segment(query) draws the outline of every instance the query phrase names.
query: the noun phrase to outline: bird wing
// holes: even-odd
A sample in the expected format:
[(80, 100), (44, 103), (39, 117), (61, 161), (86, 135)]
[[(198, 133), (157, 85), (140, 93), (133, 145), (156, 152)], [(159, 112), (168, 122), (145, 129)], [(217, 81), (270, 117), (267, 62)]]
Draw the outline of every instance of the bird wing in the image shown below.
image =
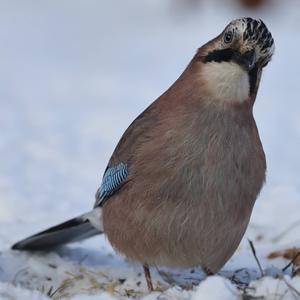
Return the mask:
[(147, 134), (159, 121), (158, 118), (158, 114), (154, 104), (156, 101), (151, 105), (134, 120), (124, 133), (115, 149), (113, 154), (104, 173), (101, 184), (95, 195), (96, 200), (93, 208), (102, 206), (104, 202), (123, 186), (129, 179), (129, 170), (135, 154), (140, 145), (144, 143), (149, 138)]
[(98, 190), (97, 190), (95, 198), (96, 198), (96, 203), (95, 201), (94, 207), (97, 207), (102, 205), (105, 199), (106, 199), (119, 189), (124, 183), (127, 177), (128, 173), (128, 166), (122, 162), (117, 165), (111, 167), (107, 167), (103, 177), (102, 182)]

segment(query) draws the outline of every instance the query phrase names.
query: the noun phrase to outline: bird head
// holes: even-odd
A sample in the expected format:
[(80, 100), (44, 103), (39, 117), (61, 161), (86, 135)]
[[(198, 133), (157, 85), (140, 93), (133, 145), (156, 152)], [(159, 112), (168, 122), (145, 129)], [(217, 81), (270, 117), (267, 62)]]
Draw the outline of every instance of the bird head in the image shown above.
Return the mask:
[(238, 99), (242, 100), (252, 95), (256, 95), (262, 69), (266, 66), (271, 59), (274, 52), (274, 41), (270, 32), (262, 20), (257, 20), (250, 18), (243, 18), (235, 20), (228, 24), (222, 33), (214, 39), (206, 44), (198, 50), (197, 57), (203, 64), (204, 77), (209, 81), (217, 94), (221, 97), (228, 97), (233, 100)]
[(228, 24), (222, 33), (216, 38), (203, 47), (206, 53), (204, 60), (205, 63), (214, 62), (234, 62), (240, 65), (248, 72), (256, 66), (261, 67), (265, 67), (271, 59), (274, 52), (274, 41), (270, 32), (262, 20), (257, 20), (250, 18), (243, 18), (235, 20)]

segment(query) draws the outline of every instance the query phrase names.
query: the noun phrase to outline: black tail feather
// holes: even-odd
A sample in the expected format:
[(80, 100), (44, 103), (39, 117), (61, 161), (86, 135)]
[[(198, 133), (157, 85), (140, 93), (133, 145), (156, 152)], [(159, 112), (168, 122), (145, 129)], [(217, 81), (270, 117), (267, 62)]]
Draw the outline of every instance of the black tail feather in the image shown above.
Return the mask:
[(50, 250), (52, 249), (68, 243), (79, 241), (93, 236), (102, 233), (93, 226), (87, 218), (77, 217), (55, 226), (50, 228), (46, 230), (31, 236), (13, 245), (11, 249), (15, 250), (42, 251)]

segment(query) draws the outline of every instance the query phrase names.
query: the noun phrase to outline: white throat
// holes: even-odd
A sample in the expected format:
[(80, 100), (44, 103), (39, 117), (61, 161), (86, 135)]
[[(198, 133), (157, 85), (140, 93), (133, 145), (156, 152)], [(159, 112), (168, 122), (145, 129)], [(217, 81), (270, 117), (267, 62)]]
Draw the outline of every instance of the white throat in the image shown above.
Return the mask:
[(230, 102), (242, 102), (248, 99), (249, 97), (250, 86), (248, 73), (241, 67), (237, 64), (232, 62), (211, 62), (209, 63), (203, 64), (202, 74), (209, 92), (213, 98), (223, 101)]

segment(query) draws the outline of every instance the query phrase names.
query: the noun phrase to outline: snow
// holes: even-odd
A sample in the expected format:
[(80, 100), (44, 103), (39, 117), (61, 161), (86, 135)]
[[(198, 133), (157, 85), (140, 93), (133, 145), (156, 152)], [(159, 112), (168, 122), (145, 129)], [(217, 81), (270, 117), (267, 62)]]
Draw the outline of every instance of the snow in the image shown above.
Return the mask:
[(256, 282), (250, 283), (250, 288), (252, 288), (254, 292), (253, 296), (258, 298), (264, 296), (268, 299), (277, 299), (290, 300), (299, 299), (300, 295), (299, 293), (300, 283), (300, 278), (296, 277), (292, 279), (287, 276), (281, 279), (276, 279), (268, 277), (263, 278)]
[(11, 284), (5, 283), (0, 282), (0, 299), (13, 299), (34, 300), (49, 300), (50, 298), (37, 291), (31, 291), (18, 286), (17, 287)]
[(192, 297), (192, 300), (207, 300), (205, 299), (218, 300), (220, 299), (225, 300), (238, 300), (239, 296), (239, 294), (236, 288), (232, 285), (230, 281), (225, 279), (218, 276), (212, 276), (207, 279), (201, 284), (198, 286), (195, 292)]
[[(270, 252), (300, 245), (300, 206), (299, 147), (300, 143), (299, 54), (300, 37), (298, 31), (300, 25), (299, 4), (296, 0), (274, 1), (276, 5), (257, 11), (248, 11), (233, 5), (233, 1), (204, 0), (197, 6), (183, 7), (181, 0), (109, 1), (44, 1), (40, 4), (31, 0), (23, 2), (13, 0), (1, 2), (0, 19), (0, 83), (0, 108), (0, 299), (49, 299), (47, 293), (54, 299), (90, 300), (95, 299), (182, 299), (187, 300), (240, 299), (242, 294), (269, 299), (299, 299), (300, 283), (299, 275), (291, 278), (291, 267), (284, 274), (280, 271), (289, 261), (283, 258), (267, 259)], [(198, 47), (219, 33), (230, 20), (249, 15), (262, 18), (273, 33), (276, 45), (274, 59), (265, 70), (254, 111), (267, 159), (268, 167), (267, 182), (255, 206), (249, 227), (239, 248), (217, 276), (206, 278), (200, 270), (152, 270), (156, 292), (148, 293), (140, 266), (131, 263), (113, 250), (104, 236), (98, 237), (63, 248), (57, 252), (35, 254), (14, 252), (9, 249), (14, 242), (31, 234), (89, 210), (93, 204), (95, 194), (107, 162), (120, 136), (133, 119), (171, 84), (182, 71)], [(254, 243), (259, 260), (267, 276), (262, 278), (247, 239), (251, 239)]]

